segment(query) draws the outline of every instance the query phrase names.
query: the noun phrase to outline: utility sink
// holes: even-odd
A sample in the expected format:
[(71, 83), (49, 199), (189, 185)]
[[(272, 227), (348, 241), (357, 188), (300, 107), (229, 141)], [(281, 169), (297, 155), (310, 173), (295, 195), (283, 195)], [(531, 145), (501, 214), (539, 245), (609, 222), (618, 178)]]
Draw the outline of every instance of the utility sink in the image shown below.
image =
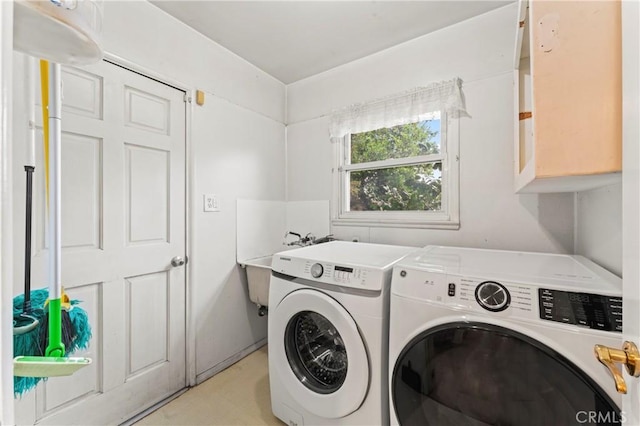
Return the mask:
[(272, 256), (267, 256), (246, 260), (238, 263), (246, 269), (250, 300), (257, 304), (259, 308), (268, 306), (269, 286), (271, 274), (271, 270)]

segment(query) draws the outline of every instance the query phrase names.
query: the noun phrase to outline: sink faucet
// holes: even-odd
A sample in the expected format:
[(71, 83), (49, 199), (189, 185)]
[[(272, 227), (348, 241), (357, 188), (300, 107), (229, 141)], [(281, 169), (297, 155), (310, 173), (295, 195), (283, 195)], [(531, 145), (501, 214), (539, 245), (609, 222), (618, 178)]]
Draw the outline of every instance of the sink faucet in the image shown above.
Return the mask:
[[(302, 237), (301, 234), (294, 232), (290, 231), (286, 231), (284, 235), (284, 240), (283, 245), (289, 245), (287, 246), (298, 245), (302, 246), (301, 241)], [(297, 236), (297, 240), (291, 242), (287, 242), (287, 237), (290, 235)]]
[[(315, 240), (315, 236), (311, 233), (306, 234), (306, 236), (302, 238), (301, 234), (291, 231), (287, 231), (284, 236), (285, 240), (284, 244), (290, 246), (296, 245), (302, 247), (313, 244)], [(288, 235), (293, 235), (299, 238), (298, 239), (287, 243), (286, 239)]]
[(305, 237), (300, 240), (304, 245), (310, 245), (314, 244), (315, 240), (315, 236), (311, 233), (307, 233)]

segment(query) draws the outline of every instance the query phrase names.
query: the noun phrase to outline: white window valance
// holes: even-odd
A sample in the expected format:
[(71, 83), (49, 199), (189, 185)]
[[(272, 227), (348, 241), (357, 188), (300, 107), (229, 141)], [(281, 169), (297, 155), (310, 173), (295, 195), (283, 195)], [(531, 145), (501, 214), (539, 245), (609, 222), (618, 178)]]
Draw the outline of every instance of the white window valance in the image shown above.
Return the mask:
[(330, 137), (332, 141), (336, 141), (351, 133), (358, 133), (420, 121), (432, 118), (432, 113), (438, 111), (444, 112), (450, 117), (456, 118), (467, 115), (465, 110), (464, 97), (462, 91), (462, 80), (457, 77), (449, 81), (438, 82), (425, 87), (418, 88), (404, 93), (373, 101), (350, 106), (332, 114), (330, 121)]

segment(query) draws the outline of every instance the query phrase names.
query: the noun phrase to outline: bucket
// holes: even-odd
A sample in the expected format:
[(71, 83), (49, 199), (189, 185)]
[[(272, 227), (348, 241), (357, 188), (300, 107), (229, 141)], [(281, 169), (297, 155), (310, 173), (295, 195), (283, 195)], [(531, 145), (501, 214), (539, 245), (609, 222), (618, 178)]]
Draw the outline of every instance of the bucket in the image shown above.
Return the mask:
[(96, 62), (102, 59), (103, 54), (101, 43), (103, 9), (102, 0), (16, 0), (14, 4), (14, 48), (27, 54), (61, 64), (74, 65), (82, 65)]

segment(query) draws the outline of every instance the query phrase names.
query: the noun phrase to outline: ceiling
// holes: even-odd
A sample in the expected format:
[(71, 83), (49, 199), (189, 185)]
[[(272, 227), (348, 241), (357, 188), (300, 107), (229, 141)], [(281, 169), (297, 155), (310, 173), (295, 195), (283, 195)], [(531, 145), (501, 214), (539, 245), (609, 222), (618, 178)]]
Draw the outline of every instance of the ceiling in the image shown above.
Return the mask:
[(224, 47), (286, 84), (311, 76), (453, 24), (513, 2), (515, 0), (485, 0), (360, 1), (213, 1), (151, 0), (155, 5)]

